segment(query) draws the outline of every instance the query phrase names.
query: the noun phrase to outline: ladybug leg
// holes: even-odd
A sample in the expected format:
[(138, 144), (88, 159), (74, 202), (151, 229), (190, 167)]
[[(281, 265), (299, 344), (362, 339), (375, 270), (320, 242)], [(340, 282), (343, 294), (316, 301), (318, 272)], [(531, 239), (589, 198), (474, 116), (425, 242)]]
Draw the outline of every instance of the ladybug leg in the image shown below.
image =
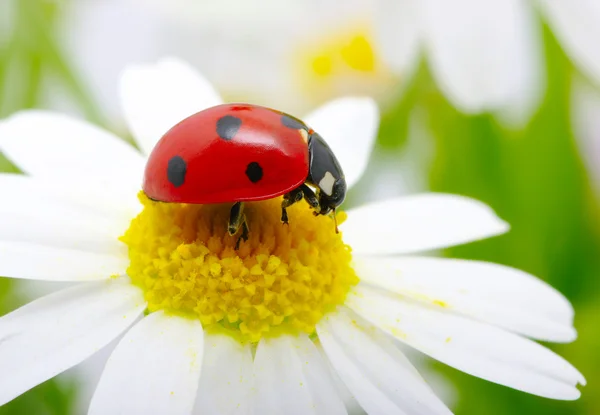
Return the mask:
[(300, 186), (299, 188), (295, 189), (288, 193), (283, 196), (283, 200), (281, 205), (282, 211), (281, 220), (283, 224), (288, 224), (288, 217), (286, 208), (302, 200), (303, 196), (303, 191)]
[(232, 207), (230, 211), (230, 216), (228, 226), (228, 233), (233, 236), (238, 232), (238, 231), (242, 226), (242, 233), (239, 239), (237, 240), (235, 249), (238, 249), (240, 244), (241, 240), (247, 241), (248, 239), (249, 230), (245, 214), (243, 212), (244, 206), (242, 202), (236, 202)]
[(240, 237), (238, 239), (235, 246), (235, 249), (238, 250), (241, 242), (242, 240), (247, 241), (249, 236), (249, 230), (246, 219), (245, 215), (243, 215), (243, 221), (241, 226), (242, 228), (242, 233)]
[(315, 211), (314, 213), (317, 214), (320, 212), (320, 206), (319, 201), (317, 196), (312, 189), (305, 184), (301, 185), (300, 188), (301, 190), (302, 188), (303, 196), (306, 201)]
[(230, 211), (230, 216), (228, 226), (228, 231), (231, 236), (235, 235), (239, 229), (242, 224), (242, 221), (244, 217), (243, 212), (244, 206), (242, 202), (236, 202), (232, 207)]

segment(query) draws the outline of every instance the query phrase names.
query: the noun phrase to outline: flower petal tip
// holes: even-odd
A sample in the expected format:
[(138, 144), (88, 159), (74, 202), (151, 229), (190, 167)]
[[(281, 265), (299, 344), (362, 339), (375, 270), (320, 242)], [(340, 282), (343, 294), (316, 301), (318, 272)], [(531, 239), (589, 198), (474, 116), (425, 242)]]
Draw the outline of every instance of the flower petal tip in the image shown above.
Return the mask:
[(577, 339), (578, 335), (577, 330), (571, 327), (570, 327), (565, 330), (565, 335), (558, 339), (554, 340), (553, 341), (557, 343), (569, 343), (573, 342)]
[(587, 385), (587, 381), (581, 372), (578, 371), (578, 374), (579, 376), (577, 381), (579, 385), (583, 386), (583, 387)]
[(509, 232), (511, 229), (511, 227), (509, 223), (499, 218), (498, 219), (498, 235), (504, 234)]

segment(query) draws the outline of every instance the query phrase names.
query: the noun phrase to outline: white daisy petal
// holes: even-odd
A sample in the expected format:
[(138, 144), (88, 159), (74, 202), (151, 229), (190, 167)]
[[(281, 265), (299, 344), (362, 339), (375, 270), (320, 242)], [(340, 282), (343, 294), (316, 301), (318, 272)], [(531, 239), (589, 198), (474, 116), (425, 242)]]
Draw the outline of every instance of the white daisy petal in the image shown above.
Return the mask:
[(400, 350), (371, 325), (360, 322), (350, 316), (344, 308), (336, 313), (330, 314), (317, 325), (317, 331), (321, 344), (332, 364), (348, 388), (368, 414), (447, 414), (451, 413), (430, 389)]
[(515, 22), (520, 31), (515, 37), (519, 38), (524, 42), (519, 44), (519, 48), (514, 53), (520, 55), (519, 62), (519, 69), (511, 72), (511, 83), (513, 87), (506, 94), (504, 98), (494, 110), (497, 117), (505, 126), (516, 128), (523, 128), (529, 121), (543, 99), (546, 86), (545, 58), (543, 54), (542, 29), (538, 18), (535, 14), (533, 8), (527, 6), (522, 8), (517, 17), (520, 21)]
[(123, 245), (117, 239), (126, 228), (131, 217), (127, 218), (123, 215), (111, 217), (76, 204), (66, 198), (54, 196), (47, 190), (43, 189), (43, 182), (26, 176), (13, 174), (0, 174), (0, 191), (9, 197), (0, 206), (0, 240), (9, 241), (20, 241), (38, 243), (46, 245), (100, 252), (117, 253), (122, 251)]
[(132, 65), (125, 69), (121, 77), (120, 88), (121, 98), (126, 120), (139, 146), (145, 154), (149, 154), (159, 139), (173, 126), (189, 116), (202, 110), (222, 103), (221, 97), (211, 84), (189, 65), (183, 61), (173, 58), (169, 58), (150, 65)]
[(127, 256), (120, 256), (52, 247), (28, 243), (14, 242), (0, 242), (0, 275), (13, 278), (45, 280), (50, 281), (88, 281), (108, 278), (111, 276), (124, 274), (129, 264)]
[(107, 363), (90, 405), (89, 415), (120, 414), (167, 414), (174, 415), (191, 413), (197, 392), (203, 356), (203, 330), (199, 321), (165, 314), (159, 311), (150, 314), (132, 328), (119, 343)]
[(117, 239), (126, 228), (118, 228), (118, 222), (112, 223), (92, 214), (82, 212), (66, 205), (49, 200), (42, 201), (28, 200), (33, 198), (27, 197), (22, 199), (18, 198), (3, 202), (0, 206), (0, 241), (24, 242), (48, 246), (115, 255), (121, 255), (124, 251), (124, 245)]
[(251, 348), (249, 344), (243, 345), (228, 335), (206, 334), (204, 344), (204, 355), (198, 393), (193, 414), (250, 414), (252, 401), (251, 397), (252, 389), (253, 363)]
[(440, 87), (458, 108), (469, 113), (506, 107), (531, 91), (526, 82), (535, 78), (536, 61), (537, 55), (529, 53), (536, 50), (540, 46), (531, 44), (536, 38), (527, 2), (519, 0), (490, 0), (483, 2), (476, 0), (456, 0), (451, 2), (437, 1), (423, 1), (422, 6), (425, 31), (425, 46), (431, 63), (430, 67)]
[(581, 395), (576, 385), (585, 383), (583, 376), (563, 358), (535, 342), (496, 327), (460, 316), (446, 311), (425, 306), (417, 302), (387, 295), (383, 292), (360, 284), (347, 298), (347, 305), (372, 323), (399, 340), (442, 362), (474, 376), (532, 394), (554, 399), (571, 400), (576, 399)]
[(553, 0), (538, 0), (541, 9), (546, 14), (554, 33), (558, 38), (573, 61), (579, 66), (580, 70), (600, 85), (600, 49), (597, 44), (600, 37), (600, 3), (596, 0), (581, 0), (568, 2)]
[(388, 64), (404, 79), (408, 79), (418, 65), (422, 38), (422, 26), (421, 7), (410, 0), (380, 0), (379, 5), (376, 9), (376, 19), (375, 32), (378, 48)]
[(353, 415), (362, 415), (367, 414), (357, 401), (356, 398), (348, 388), (341, 378), (339, 373), (336, 371), (319, 342), (316, 346), (325, 361), (334, 385), (338, 394), (344, 403), (347, 413)]
[(0, 319), (0, 404), (4, 404), (22, 393), (88, 358), (115, 338), (131, 324), (141, 314), (145, 307), (141, 291), (124, 278), (81, 284), (38, 299)]
[(516, 269), (492, 263), (453, 259), (406, 257), (399, 258), (357, 259), (355, 268), (362, 281), (425, 303), (429, 305), (460, 313), (485, 322), (497, 325), (524, 335), (542, 340), (558, 342), (567, 342), (576, 339), (576, 332), (572, 325), (574, 312), (572, 306), (566, 298), (551, 286), (531, 275)]
[[(22, 170), (30, 175), (69, 181), (73, 177), (111, 177), (113, 181), (140, 185), (145, 160), (135, 148), (110, 133), (83, 121), (53, 112), (37, 110), (29, 110), (17, 113), (0, 123), (0, 150)], [(90, 179), (90, 187), (95, 182)]]
[(257, 347), (254, 365), (255, 386), (256, 390), (254, 413), (259, 414), (273, 414), (277, 413), (296, 414), (345, 414), (346, 410), (342, 401), (336, 391), (327, 369), (315, 345), (305, 335), (293, 336), (283, 336), (261, 340)]
[(348, 219), (339, 227), (343, 232), (344, 241), (353, 248), (355, 254), (379, 254), (410, 253), (447, 247), (478, 240), (501, 234), (508, 230), (508, 224), (498, 218), (488, 206), (476, 200), (460, 196), (445, 194), (435, 194), (431, 193), (397, 198), (369, 204), (348, 211)]
[(600, 195), (600, 89), (594, 88), (591, 84), (580, 77), (574, 77), (571, 88), (571, 100), (570, 104), (573, 127), (577, 141), (580, 156), (585, 161), (587, 170), (589, 175), (592, 180), (596, 194)]
[[(67, 180), (54, 180), (50, 178), (36, 176), (35, 178), (27, 175), (7, 173), (0, 173), (0, 193), (6, 196), (6, 200), (12, 201), (26, 199), (25, 203), (31, 203), (33, 209), (37, 208), (36, 204), (41, 200), (50, 200), (84, 212), (90, 215), (96, 215), (94, 222), (100, 219), (121, 220), (126, 219), (127, 223), (137, 212), (141, 206), (136, 196), (139, 189), (139, 184), (130, 187), (124, 186), (122, 181), (112, 181), (107, 178), (96, 177), (91, 184), (89, 178), (72, 177)], [(38, 211), (44, 210), (41, 206)]]
[(375, 101), (370, 98), (340, 98), (329, 102), (315, 110), (305, 117), (304, 121), (313, 129), (324, 138), (338, 159), (345, 174), (348, 187), (353, 186), (359, 179), (366, 168), (377, 134), (379, 123), (379, 111)]
[(125, 245), (118, 241), (116, 234), (109, 234), (83, 226), (78, 228), (77, 223), (70, 222), (68, 217), (57, 217), (47, 212), (38, 216), (29, 216), (25, 214), (16, 214), (12, 215), (6, 214), (6, 209), (1, 209), (0, 222), (0, 241), (22, 242), (50, 247), (70, 249), (119, 256), (126, 252)]

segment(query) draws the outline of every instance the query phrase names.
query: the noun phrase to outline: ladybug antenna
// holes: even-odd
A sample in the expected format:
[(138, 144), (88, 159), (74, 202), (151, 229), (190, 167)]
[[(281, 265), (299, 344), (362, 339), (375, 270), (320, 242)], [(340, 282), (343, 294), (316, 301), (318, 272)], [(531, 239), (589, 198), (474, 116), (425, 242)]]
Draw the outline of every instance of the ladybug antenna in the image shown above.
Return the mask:
[(335, 208), (333, 210), (333, 216), (335, 227), (335, 231), (337, 235), (339, 232)]

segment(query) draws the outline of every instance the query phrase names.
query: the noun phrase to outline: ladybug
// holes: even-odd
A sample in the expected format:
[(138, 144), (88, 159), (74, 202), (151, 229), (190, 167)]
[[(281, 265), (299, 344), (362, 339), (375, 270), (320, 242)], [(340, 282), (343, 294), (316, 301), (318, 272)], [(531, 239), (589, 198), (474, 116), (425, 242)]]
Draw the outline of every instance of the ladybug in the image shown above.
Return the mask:
[(232, 203), (228, 228), (229, 235), (235, 235), (242, 227), (242, 233), (237, 243), (248, 238), (248, 225), (243, 210), (245, 202), (265, 200), (283, 195), (281, 220), (284, 224), (288, 223), (287, 207), (305, 199), (314, 210), (314, 215), (326, 215), (332, 212), (344, 201), (347, 188), (343, 171), (333, 152), (322, 137), (299, 119), (277, 110), (250, 104), (233, 103), (214, 106), (190, 116), (171, 128), (159, 141), (149, 156), (144, 175), (143, 192), (154, 201), (196, 204)]

